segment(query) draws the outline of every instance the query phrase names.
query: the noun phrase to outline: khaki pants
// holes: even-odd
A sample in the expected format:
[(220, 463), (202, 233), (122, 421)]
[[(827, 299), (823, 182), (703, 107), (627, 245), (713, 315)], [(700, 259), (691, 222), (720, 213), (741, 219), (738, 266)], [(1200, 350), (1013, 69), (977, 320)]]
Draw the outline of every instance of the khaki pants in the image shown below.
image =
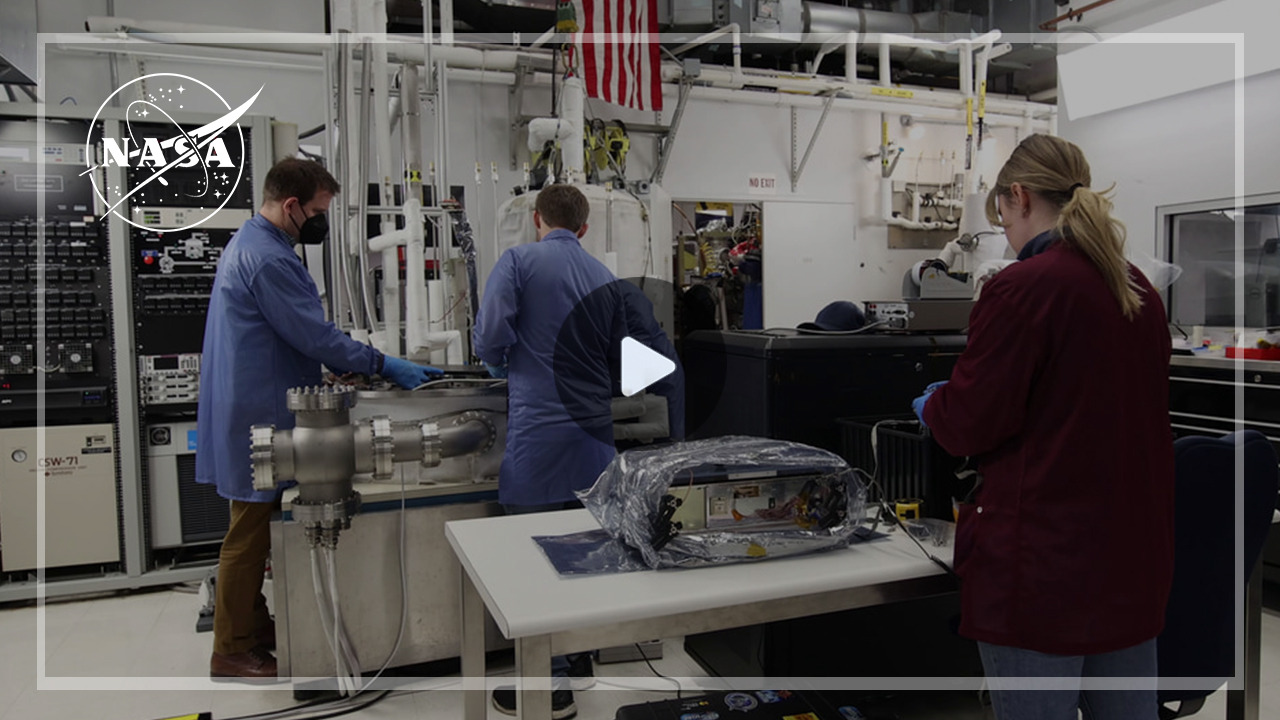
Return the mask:
[(226, 655), (244, 653), (258, 645), (258, 636), (268, 628), (270, 617), (262, 590), (266, 563), (270, 549), (269, 523), (273, 512), (279, 507), (276, 503), (263, 503), (232, 501), (230, 525), (221, 548), (217, 580), (214, 625), (214, 653)]

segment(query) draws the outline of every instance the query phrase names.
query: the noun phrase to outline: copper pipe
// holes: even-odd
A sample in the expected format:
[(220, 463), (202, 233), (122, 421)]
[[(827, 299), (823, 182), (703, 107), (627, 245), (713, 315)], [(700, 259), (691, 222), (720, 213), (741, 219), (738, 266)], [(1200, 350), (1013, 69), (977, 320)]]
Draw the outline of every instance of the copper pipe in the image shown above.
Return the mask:
[(1065, 14), (1041, 24), (1039, 28), (1044, 31), (1056, 31), (1057, 25), (1065, 21), (1074, 19), (1083, 16), (1084, 12), (1109, 4), (1115, 0), (1098, 0), (1098, 1), (1077, 9), (1070, 10)]

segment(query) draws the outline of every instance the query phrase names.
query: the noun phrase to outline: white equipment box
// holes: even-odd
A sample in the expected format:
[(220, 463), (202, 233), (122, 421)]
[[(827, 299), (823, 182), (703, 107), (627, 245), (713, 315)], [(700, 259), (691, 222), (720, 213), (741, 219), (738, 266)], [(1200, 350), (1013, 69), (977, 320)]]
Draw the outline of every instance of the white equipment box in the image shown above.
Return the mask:
[[(45, 568), (118, 562), (120, 558), (114, 458), (114, 434), (111, 424), (0, 430), (0, 567), (6, 572), (34, 569), (37, 565), (37, 532), (39, 528), (37, 508), (37, 483), (43, 480), (45, 487), (44, 518)], [(44, 447), (37, 445), (42, 430)]]

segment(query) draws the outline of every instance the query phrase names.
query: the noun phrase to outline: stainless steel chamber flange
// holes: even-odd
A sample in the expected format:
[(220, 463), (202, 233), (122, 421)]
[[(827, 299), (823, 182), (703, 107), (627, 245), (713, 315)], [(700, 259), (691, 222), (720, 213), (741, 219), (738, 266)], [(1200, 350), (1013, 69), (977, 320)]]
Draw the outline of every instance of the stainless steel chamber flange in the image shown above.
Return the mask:
[(351, 388), (336, 386), (289, 389), (286, 404), (297, 420), (293, 430), (279, 430), (270, 425), (256, 425), (251, 428), (250, 453), (256, 491), (271, 491), (283, 482), (297, 481), (299, 496), (291, 502), (294, 519), (303, 523), (309, 543), (334, 548), (341, 531), (350, 527), (351, 519), (360, 508), (360, 497), (351, 485), (356, 474), (371, 473), (376, 481), (392, 478), (395, 463), (417, 461), (430, 468), (439, 465), (444, 458), (483, 453), (493, 446), (499, 432), (484, 412), (472, 411), (461, 413), (443, 428), (435, 419), (396, 424), (385, 416), (376, 416), (365, 422), (352, 424), (349, 413), (358, 398)]

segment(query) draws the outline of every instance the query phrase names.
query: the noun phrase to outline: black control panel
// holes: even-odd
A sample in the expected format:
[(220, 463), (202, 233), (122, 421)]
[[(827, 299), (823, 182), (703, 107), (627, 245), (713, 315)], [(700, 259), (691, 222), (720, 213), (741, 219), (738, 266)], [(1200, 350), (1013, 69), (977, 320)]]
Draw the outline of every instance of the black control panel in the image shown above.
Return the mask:
[(163, 355), (201, 352), (206, 314), (219, 258), (235, 230), (197, 228), (193, 230), (163, 233), (134, 229), (132, 233), (136, 338), (140, 355)]
[[(198, 163), (166, 169), (161, 177), (153, 166), (131, 166), (127, 172), (130, 218), (136, 225), (130, 228), (135, 331), (137, 347), (140, 397), (145, 412), (188, 412), (193, 410), (199, 394), (199, 367), (208, 305), (220, 255), (239, 226), (253, 215), (253, 187), (249, 129), (229, 130), (220, 136), (221, 151), (206, 152)], [(173, 124), (131, 123), (137, 144), (151, 137), (162, 142), (180, 132)], [(182, 127), (189, 134), (197, 128)]]
[(0, 413), (13, 412), (28, 416), (36, 407), (38, 375), (44, 375), (46, 408), (107, 407), (112, 368), (109, 278), (104, 231), (99, 222), (0, 220)]
[(28, 425), (35, 420), (42, 399), (47, 423), (107, 421), (112, 417), (110, 390), (113, 376), (111, 302), (106, 226), (96, 213), (94, 181), (101, 182), (101, 173), (85, 173), (91, 159), (85, 155), (97, 146), (100, 127), (76, 120), (45, 120), (41, 145), (38, 121), (28, 118), (0, 119), (0, 244), (0, 426)]

